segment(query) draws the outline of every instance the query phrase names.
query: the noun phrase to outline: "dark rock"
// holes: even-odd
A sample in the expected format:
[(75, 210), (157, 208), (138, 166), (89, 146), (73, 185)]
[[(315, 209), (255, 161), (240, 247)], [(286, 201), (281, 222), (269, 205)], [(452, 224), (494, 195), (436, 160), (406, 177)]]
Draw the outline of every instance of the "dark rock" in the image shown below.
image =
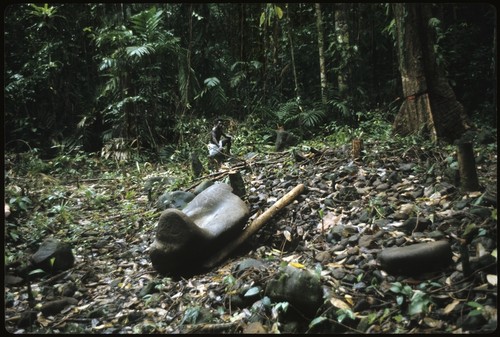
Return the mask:
[(255, 195), (251, 195), (247, 197), (249, 203), (250, 202), (252, 204), (256, 203), (260, 200), (259, 196)]
[(327, 251), (319, 251), (315, 256), (315, 260), (323, 264), (326, 264), (330, 262), (331, 260), (331, 254)]
[(200, 176), (204, 170), (204, 169), (203, 165), (198, 157), (198, 155), (194, 153), (191, 153), (191, 168), (194, 179)]
[(335, 205), (334, 201), (330, 198), (325, 198), (324, 201), (324, 205), (328, 207), (332, 207), (332, 209)]
[(470, 209), (470, 213), (478, 216), (484, 218), (489, 218), (491, 215), (491, 209), (489, 208), (483, 207), (477, 206), (479, 207), (473, 207)]
[(269, 281), (266, 287), (266, 295), (275, 301), (287, 301), (293, 307), (307, 315), (313, 315), (323, 302), (323, 293), (319, 276), (314, 274), (308, 270), (288, 266), (283, 270), (273, 279)]
[(358, 243), (360, 247), (369, 248), (375, 248), (374, 245), (375, 236), (373, 235), (360, 235), (358, 242)]
[(338, 199), (342, 201), (353, 201), (357, 199), (359, 199), (359, 195), (356, 189), (357, 188), (352, 187), (351, 185), (340, 190), (337, 196)]
[(422, 232), (426, 230), (432, 223), (432, 221), (431, 220), (419, 217), (411, 217), (407, 219), (406, 219), (402, 225), (402, 226), (398, 227), (398, 229), (408, 234), (412, 233), (413, 232)]
[(48, 302), (43, 305), (42, 306), (40, 310), (45, 317), (52, 316), (57, 314), (64, 310), (67, 306), (71, 305), (75, 305), (79, 302), (76, 299), (67, 297), (68, 298), (63, 298), (61, 299)]
[(384, 191), (388, 189), (390, 188), (388, 187), (390, 187), (388, 183), (382, 183), (377, 186), (376, 185), (376, 190), (379, 191)]
[(416, 190), (411, 193), (411, 196), (415, 199), (422, 197), (424, 193), (424, 189), (422, 188), (417, 188)]
[(458, 324), (462, 329), (466, 331), (470, 330), (475, 331), (479, 331), (487, 322), (486, 317), (485, 319), (483, 315), (468, 315), (464, 317), (466, 318), (460, 318), (458, 322)]
[(484, 206), (492, 206), (496, 208), (497, 206), (497, 188), (496, 184), (492, 184), (487, 186), (485, 191), (481, 197), (482, 198), (480, 204)]
[(61, 289), (61, 295), (64, 297), (72, 297), (78, 289), (78, 288), (75, 283), (71, 282), (67, 282)]
[(243, 271), (250, 269), (260, 270), (264, 270), (266, 268), (266, 264), (263, 262), (259, 260), (251, 258), (247, 258), (237, 264), (234, 268), (234, 272), (236, 276), (240, 275)]
[(97, 318), (104, 317), (106, 314), (106, 310), (105, 312), (104, 308), (98, 308), (89, 312), (86, 316), (89, 318)]
[(480, 270), (484, 269), (486, 272), (491, 273), (496, 273), (496, 266), (497, 268), (496, 258), (490, 254), (486, 254), (478, 257), (471, 258), (470, 261), (470, 267), (472, 271)]
[(171, 192), (167, 192), (160, 196), (156, 204), (156, 207), (162, 210), (169, 208), (175, 208), (181, 210), (192, 200), (194, 199), (195, 195), (194, 193), (182, 191), (175, 191)]
[(150, 257), (154, 268), (161, 273), (166, 273), (187, 268), (196, 261), (204, 251), (211, 237), (209, 233), (195, 224), (186, 214), (176, 209), (167, 209), (161, 214), (157, 228), (156, 239), (150, 249)]
[(332, 277), (335, 279), (339, 280), (343, 279), (346, 274), (345, 270), (340, 268), (336, 268), (332, 270)]
[(20, 328), (27, 328), (33, 325), (33, 323), (37, 321), (37, 316), (38, 312), (30, 310), (22, 313), (20, 318), (18, 322), (17, 323), (17, 327)]
[(447, 236), (444, 233), (438, 230), (435, 230), (430, 232), (425, 235), (428, 239), (429, 238), (433, 239), (437, 241), (437, 240), (441, 240), (445, 238)]
[(401, 178), (398, 174), (397, 172), (392, 172), (388, 177), (387, 179), (388, 183), (393, 184), (395, 184), (401, 182), (402, 179)]
[(20, 285), (24, 282), (24, 278), (19, 276), (13, 275), (9, 273), (6, 274), (4, 279), (5, 285)]
[(449, 242), (442, 240), (442, 241), (418, 243), (409, 246), (389, 248), (384, 250), (378, 254), (378, 260), (382, 269), (392, 274), (415, 275), (421, 274), (427, 272), (437, 271), (446, 267), (452, 262), (452, 252)]
[(245, 183), (240, 172), (239, 171), (229, 172), (229, 181), (231, 186), (233, 190), (233, 193), (241, 198), (245, 196), (246, 192)]
[(151, 193), (154, 187), (162, 187), (165, 185), (171, 184), (176, 180), (170, 177), (149, 177), (151, 178), (147, 178), (144, 184), (144, 192), (147, 193)]
[(75, 260), (70, 245), (66, 243), (63, 243), (53, 238), (49, 238), (44, 240), (37, 251), (31, 256), (31, 260), (33, 267), (42, 269), (49, 273), (53, 273), (63, 271), (72, 268)]
[(404, 164), (400, 164), (399, 169), (400, 170), (404, 172), (408, 172), (412, 170), (415, 165), (414, 163), (402, 163)]

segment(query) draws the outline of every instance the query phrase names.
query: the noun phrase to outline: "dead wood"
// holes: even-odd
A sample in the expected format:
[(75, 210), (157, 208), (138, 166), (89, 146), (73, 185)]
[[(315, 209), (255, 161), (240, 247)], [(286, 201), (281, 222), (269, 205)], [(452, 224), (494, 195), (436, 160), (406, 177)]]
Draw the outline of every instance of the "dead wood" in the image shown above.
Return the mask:
[(240, 330), (242, 325), (239, 321), (228, 323), (223, 323), (211, 324), (205, 323), (192, 325), (188, 325), (185, 333), (189, 334), (198, 333), (220, 333), (224, 331)]
[(222, 250), (208, 261), (205, 265), (206, 268), (212, 268), (220, 262), (232, 252), (236, 248), (246, 241), (249, 237), (253, 235), (275, 215), (294, 200), (297, 196), (301, 194), (305, 188), (303, 184), (299, 184), (293, 189), (276, 202), (256, 219), (247, 227), (244, 230), (238, 238), (231, 242)]

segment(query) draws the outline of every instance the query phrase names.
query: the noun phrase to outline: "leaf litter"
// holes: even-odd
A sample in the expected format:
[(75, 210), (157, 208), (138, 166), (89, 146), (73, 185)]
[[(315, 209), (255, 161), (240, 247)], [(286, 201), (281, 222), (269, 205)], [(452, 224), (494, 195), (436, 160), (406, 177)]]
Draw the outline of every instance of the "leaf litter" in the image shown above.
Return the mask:
[[(72, 243), (76, 265), (52, 281), (50, 275), (34, 279), (29, 285), (34, 298), (30, 299), (26, 285), (5, 287), (6, 330), (16, 333), (239, 333), (245, 332), (356, 333), (396, 332), (405, 333), (444, 333), (488, 332), (496, 329), (497, 287), (496, 252), (496, 189), (492, 192), (491, 186), (496, 186), (496, 145), (483, 152), (491, 158), (478, 165), (478, 173), (483, 190), (466, 194), (451, 183), (448, 172), (453, 162), (453, 148), (410, 146), (403, 150), (395, 143), (382, 144), (366, 142), (370, 151), (355, 162), (345, 152), (329, 148), (322, 149), (321, 156), (304, 156), (305, 160), (297, 164), (292, 154), (260, 154), (241, 170), (247, 185), (247, 201), (254, 195), (251, 218), (255, 217), (299, 182), (306, 184), (307, 191), (283, 210), (246, 243), (246, 247), (207, 273), (177, 279), (157, 274), (150, 264), (147, 254), (160, 212), (150, 205), (143, 191), (142, 181), (146, 175), (163, 174), (162, 167), (150, 165), (139, 173), (130, 168), (114, 175), (105, 166), (96, 171), (106, 174), (85, 179), (59, 175), (41, 180), (29, 173), (15, 175), (15, 166), (9, 173), (11, 180), (7, 191), (29, 190), (31, 210), (7, 221), (7, 230), (14, 228), (16, 234), (6, 240), (6, 251), (12, 256), (27, 256), (45, 236), (61, 237)], [(317, 272), (321, 280), (324, 302), (313, 317), (301, 317), (303, 322), (292, 326), (287, 315), (288, 305), (265, 296), (266, 283), (281, 271), (283, 264)], [(434, 240), (447, 237), (453, 244), (453, 266), (436, 273), (412, 277), (388, 274), (377, 266), (376, 255), (384, 248)], [(476, 227), (467, 247), (474, 273), (466, 277), (462, 274), (461, 255), (455, 237), (461, 238), (472, 223)], [(44, 304), (61, 299), (63, 286), (73, 283), (75, 290), (60, 312), (44, 315), (40, 310)], [(248, 258), (265, 261), (266, 269), (250, 268), (240, 272), (234, 271), (241, 261)], [(430, 219), (429, 227), (417, 231), (415, 226), (405, 231), (404, 222), (412, 217)], [(36, 321), (26, 327), (17, 326), (22, 314), (31, 310), (36, 311)], [(30, 226), (45, 226), (37, 235)], [(47, 213), (55, 205), (59, 206), (54, 214)]]

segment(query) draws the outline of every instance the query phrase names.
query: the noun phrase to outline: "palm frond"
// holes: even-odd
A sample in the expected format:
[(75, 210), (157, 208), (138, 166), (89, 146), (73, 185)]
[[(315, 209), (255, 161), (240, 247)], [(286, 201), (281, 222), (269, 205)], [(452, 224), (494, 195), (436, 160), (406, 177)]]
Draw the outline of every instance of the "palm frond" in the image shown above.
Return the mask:
[(305, 110), (301, 112), (298, 118), (301, 124), (307, 127), (313, 127), (317, 126), (321, 123), (324, 118), (326, 114), (325, 114), (324, 110), (320, 109), (308, 109), (310, 110)]
[(139, 58), (145, 55), (148, 55), (154, 53), (155, 49), (154, 48), (151, 44), (145, 44), (147, 45), (137, 46), (131, 46), (126, 48), (126, 51), (129, 57), (137, 57)]

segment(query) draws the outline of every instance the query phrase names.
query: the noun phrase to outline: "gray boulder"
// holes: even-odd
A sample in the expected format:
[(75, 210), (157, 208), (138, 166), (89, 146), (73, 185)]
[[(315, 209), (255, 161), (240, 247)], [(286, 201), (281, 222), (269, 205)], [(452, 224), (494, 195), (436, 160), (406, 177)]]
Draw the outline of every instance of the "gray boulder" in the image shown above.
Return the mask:
[(149, 254), (154, 268), (162, 274), (179, 274), (196, 270), (214, 253), (224, 247), (225, 243), (236, 237), (240, 233), (249, 217), (249, 208), (237, 195), (233, 194), (230, 185), (219, 183), (211, 186), (204, 190), (185, 206), (182, 211), (174, 208), (167, 209), (161, 214), (157, 228), (156, 237), (149, 250)]
[(276, 278), (269, 281), (266, 287), (266, 295), (275, 301), (288, 301), (292, 307), (306, 315), (314, 315), (323, 302), (323, 294), (320, 277), (308, 270), (304, 269), (299, 269), (288, 265), (283, 271), (276, 276)]

